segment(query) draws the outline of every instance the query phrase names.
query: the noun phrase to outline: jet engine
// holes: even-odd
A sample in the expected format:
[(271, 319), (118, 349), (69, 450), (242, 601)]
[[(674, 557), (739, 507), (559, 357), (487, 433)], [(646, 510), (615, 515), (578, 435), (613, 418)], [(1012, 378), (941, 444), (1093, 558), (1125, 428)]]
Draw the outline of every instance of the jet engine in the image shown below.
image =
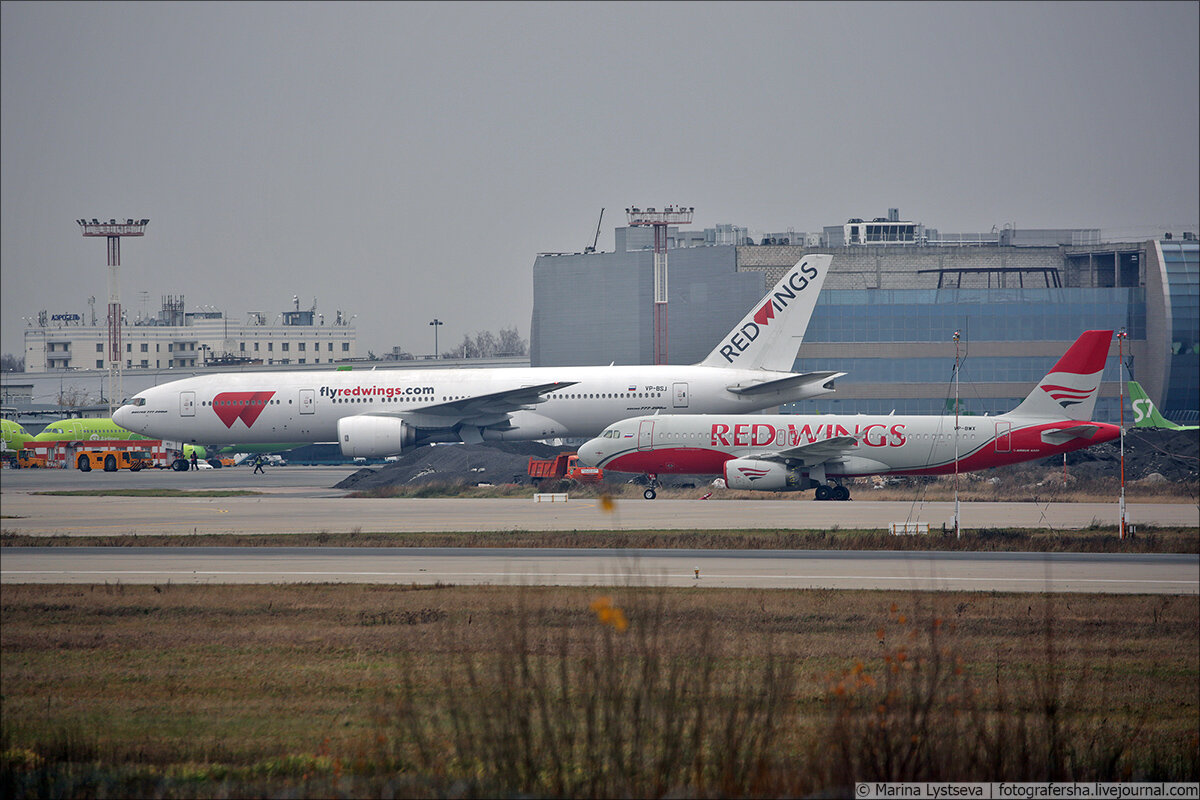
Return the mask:
[(347, 458), (376, 458), (402, 454), (416, 446), (416, 430), (403, 420), (391, 417), (366, 415), (341, 418), (337, 423), (338, 440), (341, 451)]
[(782, 491), (798, 491), (805, 488), (810, 481), (802, 474), (800, 468), (789, 468), (780, 462), (746, 458), (727, 460), (724, 465), (724, 477), (727, 488), (741, 490)]

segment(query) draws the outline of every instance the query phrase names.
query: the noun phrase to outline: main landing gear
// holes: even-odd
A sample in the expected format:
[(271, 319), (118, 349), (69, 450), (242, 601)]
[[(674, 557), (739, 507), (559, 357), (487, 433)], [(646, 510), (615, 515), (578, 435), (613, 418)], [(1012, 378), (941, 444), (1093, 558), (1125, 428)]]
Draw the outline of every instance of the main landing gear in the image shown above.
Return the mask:
[(646, 500), (654, 500), (656, 497), (656, 489), (658, 485), (657, 476), (655, 473), (646, 473), (646, 479), (649, 487), (644, 491), (643, 495)]
[(820, 501), (846, 501), (850, 499), (850, 492), (848, 488), (840, 484), (836, 484), (832, 486), (824, 485), (816, 486), (815, 495), (815, 500)]

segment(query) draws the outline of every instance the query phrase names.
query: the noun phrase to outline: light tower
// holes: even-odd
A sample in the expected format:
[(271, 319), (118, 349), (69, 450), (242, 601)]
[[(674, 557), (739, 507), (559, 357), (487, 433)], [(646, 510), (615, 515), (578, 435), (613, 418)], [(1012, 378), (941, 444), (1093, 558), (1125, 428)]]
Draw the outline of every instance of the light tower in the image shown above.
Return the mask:
[(661, 212), (653, 208), (641, 209), (634, 207), (626, 209), (629, 226), (653, 226), (654, 230), (654, 364), (666, 364), (668, 352), (668, 327), (667, 312), (668, 290), (667, 247), (667, 230), (669, 225), (691, 224), (694, 208), (666, 206)]
[(85, 237), (106, 237), (108, 241), (108, 286), (109, 296), (107, 321), (108, 334), (109, 409), (110, 415), (123, 400), (122, 378), (121, 317), (118, 276), (120, 261), (120, 238), (127, 236), (142, 237), (149, 219), (134, 220), (128, 218), (125, 223), (118, 223), (114, 218), (105, 224), (94, 218), (90, 222), (85, 219), (77, 220)]

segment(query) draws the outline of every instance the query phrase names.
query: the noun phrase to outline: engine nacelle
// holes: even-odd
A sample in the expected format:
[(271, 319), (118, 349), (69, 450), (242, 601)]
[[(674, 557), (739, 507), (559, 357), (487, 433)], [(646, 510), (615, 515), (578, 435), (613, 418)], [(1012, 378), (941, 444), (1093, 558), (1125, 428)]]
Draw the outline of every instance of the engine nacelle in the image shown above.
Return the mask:
[(727, 488), (739, 490), (783, 491), (799, 491), (807, 487), (812, 482), (797, 468), (790, 468), (779, 462), (756, 459), (740, 458), (727, 461), (724, 465), (724, 477)]
[(339, 446), (343, 455), (349, 458), (377, 458), (402, 454), (416, 445), (416, 430), (402, 419), (380, 416), (364, 415), (340, 418), (337, 426)]

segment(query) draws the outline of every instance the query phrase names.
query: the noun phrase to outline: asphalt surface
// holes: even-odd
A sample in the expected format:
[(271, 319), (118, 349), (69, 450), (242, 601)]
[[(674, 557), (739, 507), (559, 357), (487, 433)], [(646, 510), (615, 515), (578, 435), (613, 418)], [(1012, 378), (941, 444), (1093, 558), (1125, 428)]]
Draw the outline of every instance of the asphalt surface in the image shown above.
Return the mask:
[[(534, 503), (532, 488), (527, 499), (350, 499), (332, 486), (354, 471), (353, 467), (288, 467), (271, 468), (257, 476), (248, 466), (185, 473), (159, 472), (82, 473), (72, 470), (4, 470), (0, 475), (1, 530), (29, 535), (224, 534), (558, 530), (660, 530), (842, 528), (886, 528), (892, 522), (923, 522), (938, 530), (952, 519), (952, 502), (911, 503), (863, 500), (818, 503), (809, 499), (775, 500), (620, 500), (611, 514), (601, 511), (596, 500), (576, 499), (553, 503)], [(1118, 506), (1114, 503), (961, 503), (964, 528), (1026, 527), (1070, 530), (1117, 522)], [(217, 498), (56, 497), (34, 494), (41, 491), (102, 488), (252, 489), (261, 496)], [(1128, 519), (1132, 524), (1200, 526), (1200, 512), (1194, 504), (1128, 504)]]
[[(1110, 556), (1089, 554), (737, 551), (422, 548), (5, 548), (0, 551), (0, 582), (215, 582), (338, 582), (609, 585), (633, 583), (659, 585), (977, 590), (1196, 594), (1200, 576), (1198, 556)], [(331, 487), (354, 470), (350, 467), (283, 467), (255, 476), (249, 467), (182, 473), (80, 473), (76, 471), (4, 471), (0, 476), (3, 531), (36, 535), (69, 534), (235, 533), (561, 530), (873, 527), (885, 528), (889, 522), (922, 521), (937, 529), (950, 518), (953, 504), (862, 501), (843, 503), (784, 500), (623, 500), (608, 514), (593, 499), (539, 504), (529, 499), (351, 499)], [(1116, 522), (1116, 504), (962, 503), (965, 526), (1086, 527), (1096, 520)], [(128, 488), (253, 489), (264, 494), (245, 498), (82, 498), (39, 495), (34, 492), (99, 486)], [(1130, 504), (1130, 521), (1143, 524), (1197, 525), (1197, 507), (1184, 504)]]
[(1174, 555), (768, 551), (416, 548), (5, 548), (0, 566), (0, 583), (333, 583), (546, 585), (657, 586), (996, 591), (1143, 594), (1196, 594), (1200, 585), (1200, 555)]

